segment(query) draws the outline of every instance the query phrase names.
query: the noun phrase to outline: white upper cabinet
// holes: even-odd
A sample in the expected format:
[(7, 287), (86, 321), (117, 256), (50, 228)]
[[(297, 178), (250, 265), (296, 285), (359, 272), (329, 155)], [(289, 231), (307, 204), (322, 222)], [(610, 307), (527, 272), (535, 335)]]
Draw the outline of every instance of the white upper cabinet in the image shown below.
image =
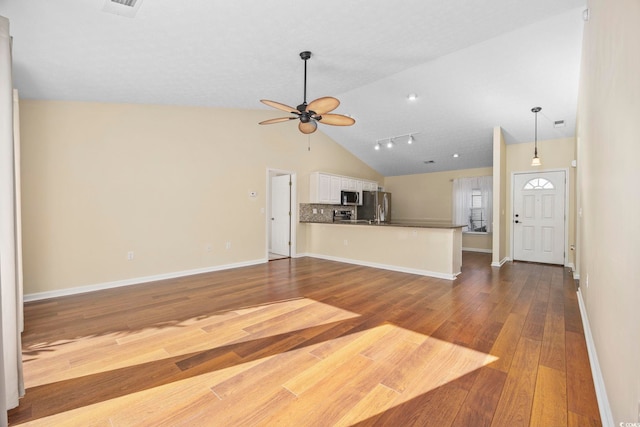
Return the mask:
[(363, 181), (363, 190), (366, 191), (377, 191), (377, 182), (365, 181)]
[(377, 182), (362, 180), (355, 178), (319, 172), (315, 172), (310, 175), (310, 203), (340, 204), (341, 190), (350, 191), (355, 191), (359, 193), (360, 205), (362, 200), (362, 191), (373, 191), (377, 190)]

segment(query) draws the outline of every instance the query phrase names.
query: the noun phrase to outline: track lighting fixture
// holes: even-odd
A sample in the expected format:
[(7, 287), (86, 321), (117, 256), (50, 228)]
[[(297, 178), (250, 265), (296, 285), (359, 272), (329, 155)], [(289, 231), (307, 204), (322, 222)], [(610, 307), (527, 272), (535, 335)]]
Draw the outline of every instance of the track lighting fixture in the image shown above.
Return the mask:
[(382, 146), (381, 142), (387, 141), (385, 145), (389, 149), (393, 147), (396, 143), (396, 139), (403, 137), (408, 137), (406, 141), (408, 145), (412, 145), (415, 140), (414, 136), (420, 132), (416, 132), (414, 133), (402, 134), (388, 137), (376, 140), (374, 147), (375, 150), (380, 150)]

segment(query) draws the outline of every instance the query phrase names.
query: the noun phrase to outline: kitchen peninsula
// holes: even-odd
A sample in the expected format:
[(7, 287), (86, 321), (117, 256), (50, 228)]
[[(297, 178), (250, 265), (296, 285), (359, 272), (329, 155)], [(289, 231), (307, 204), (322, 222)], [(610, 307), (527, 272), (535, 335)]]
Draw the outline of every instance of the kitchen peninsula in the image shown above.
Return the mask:
[(305, 224), (307, 244), (307, 255), (320, 258), (440, 278), (454, 280), (461, 271), (462, 255), (462, 225), (439, 223), (380, 223), (361, 221), (351, 222), (347, 221), (339, 222), (313, 221), (314, 219), (300, 217), (300, 223)]

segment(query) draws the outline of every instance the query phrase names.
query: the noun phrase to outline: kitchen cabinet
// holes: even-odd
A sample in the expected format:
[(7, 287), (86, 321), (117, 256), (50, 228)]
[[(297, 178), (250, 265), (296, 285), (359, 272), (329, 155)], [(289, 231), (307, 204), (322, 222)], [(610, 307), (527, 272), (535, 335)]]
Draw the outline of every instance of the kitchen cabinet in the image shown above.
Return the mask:
[(365, 181), (363, 183), (363, 190), (366, 191), (377, 191), (378, 187), (377, 182)]
[(310, 202), (313, 203), (340, 204), (341, 177), (323, 173), (316, 172), (311, 174), (310, 179)]
[(341, 177), (341, 190), (348, 191), (356, 191), (356, 179), (347, 177)]
[(330, 188), (329, 203), (336, 204), (340, 204), (341, 188), (341, 179), (336, 176), (330, 176)]
[(360, 196), (359, 200), (362, 200), (362, 191), (377, 191), (377, 182), (363, 180), (351, 177), (336, 175), (320, 172), (315, 172), (310, 175), (310, 203), (340, 204), (340, 196), (342, 190), (349, 191), (354, 191), (358, 192)]

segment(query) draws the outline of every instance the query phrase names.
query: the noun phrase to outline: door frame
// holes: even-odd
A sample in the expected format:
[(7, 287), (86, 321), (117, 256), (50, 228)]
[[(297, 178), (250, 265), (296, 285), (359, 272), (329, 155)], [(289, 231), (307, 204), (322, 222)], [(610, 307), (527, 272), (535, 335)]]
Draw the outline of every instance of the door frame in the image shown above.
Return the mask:
[(563, 266), (568, 267), (569, 236), (569, 226), (568, 222), (569, 216), (569, 181), (570, 177), (568, 168), (557, 168), (553, 169), (547, 169), (535, 171), (534, 170), (516, 171), (511, 172), (511, 190), (510, 194), (511, 210), (509, 219), (510, 223), (510, 259), (514, 261), (514, 241), (515, 237), (514, 230), (514, 221), (513, 219), (515, 214), (514, 210), (515, 192), (515, 176), (518, 175), (529, 174), (533, 175), (541, 173), (554, 172), (564, 172), (565, 176), (564, 191), (565, 200), (564, 213), (564, 247)]
[(265, 259), (269, 260), (269, 251), (271, 235), (270, 229), (271, 215), (271, 176), (291, 175), (291, 180), (290, 203), (291, 208), (290, 227), (290, 239), (291, 243), (289, 253), (289, 257), (294, 258), (297, 254), (297, 247), (296, 245), (298, 209), (297, 204), (297, 176), (296, 172), (273, 168), (266, 168), (266, 198), (265, 233)]

